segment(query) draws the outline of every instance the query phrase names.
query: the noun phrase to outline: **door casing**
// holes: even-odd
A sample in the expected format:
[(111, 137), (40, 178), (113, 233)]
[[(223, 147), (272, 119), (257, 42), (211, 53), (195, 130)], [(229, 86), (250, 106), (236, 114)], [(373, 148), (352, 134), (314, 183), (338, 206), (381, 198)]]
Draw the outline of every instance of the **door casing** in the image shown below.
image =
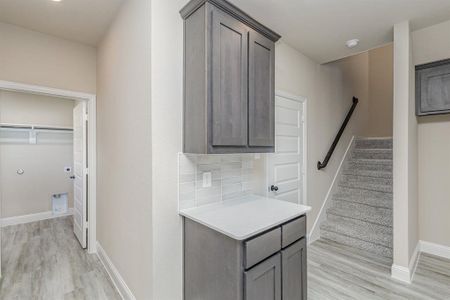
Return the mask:
[(96, 95), (92, 94), (73, 91), (53, 88), (43, 86), (31, 85), (14, 82), (0, 80), (0, 90), (30, 93), (33, 94), (51, 96), (86, 102), (87, 106), (89, 127), (88, 128), (88, 143), (89, 147), (87, 156), (89, 161), (88, 180), (88, 223), (88, 244), (87, 251), (90, 253), (97, 253), (96, 240)]

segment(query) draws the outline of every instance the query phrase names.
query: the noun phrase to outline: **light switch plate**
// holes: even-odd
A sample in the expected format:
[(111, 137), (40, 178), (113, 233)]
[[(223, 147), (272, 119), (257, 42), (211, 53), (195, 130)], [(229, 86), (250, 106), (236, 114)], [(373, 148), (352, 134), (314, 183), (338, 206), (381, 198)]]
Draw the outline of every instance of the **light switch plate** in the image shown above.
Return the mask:
[(203, 175), (203, 185), (202, 183), (203, 188), (206, 188), (211, 187), (212, 183), (212, 173), (210, 172), (204, 172)]

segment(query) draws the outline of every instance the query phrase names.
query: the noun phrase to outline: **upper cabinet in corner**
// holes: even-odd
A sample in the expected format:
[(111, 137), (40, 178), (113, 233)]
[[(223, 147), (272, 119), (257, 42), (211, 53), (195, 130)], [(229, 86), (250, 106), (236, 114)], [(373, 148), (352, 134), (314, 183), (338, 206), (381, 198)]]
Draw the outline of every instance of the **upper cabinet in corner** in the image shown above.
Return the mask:
[(184, 89), (183, 152), (188, 153), (213, 154), (226, 153), (262, 153), (274, 151), (275, 121), (275, 100), (274, 81), (275, 42), (280, 38), (278, 34), (253, 19), (238, 8), (224, 0), (191, 0), (180, 12), (184, 22)]

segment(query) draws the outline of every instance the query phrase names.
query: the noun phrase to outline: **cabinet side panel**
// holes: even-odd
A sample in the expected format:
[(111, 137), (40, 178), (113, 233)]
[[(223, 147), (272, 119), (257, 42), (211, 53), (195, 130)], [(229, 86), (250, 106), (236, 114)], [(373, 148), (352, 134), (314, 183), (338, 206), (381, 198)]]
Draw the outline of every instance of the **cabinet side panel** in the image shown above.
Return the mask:
[(184, 278), (185, 300), (228, 300), (230, 299), (243, 300), (242, 245), (238, 242), (204, 226), (188, 219), (184, 218), (185, 237), (184, 238)]
[(206, 72), (205, 19), (205, 4), (198, 9), (184, 21), (184, 111), (183, 116), (184, 120), (183, 141), (183, 152), (188, 153), (206, 153), (206, 135), (207, 131), (206, 126)]

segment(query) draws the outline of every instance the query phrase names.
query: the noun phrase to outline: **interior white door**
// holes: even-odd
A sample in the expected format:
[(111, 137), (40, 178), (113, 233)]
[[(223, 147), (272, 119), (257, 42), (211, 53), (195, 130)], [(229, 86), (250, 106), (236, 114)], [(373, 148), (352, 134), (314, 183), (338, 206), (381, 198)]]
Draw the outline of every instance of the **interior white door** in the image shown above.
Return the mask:
[(74, 201), (73, 220), (74, 232), (82, 247), (87, 248), (87, 168), (87, 122), (86, 103), (83, 101), (78, 101), (75, 106), (73, 112), (73, 133), (74, 165), (73, 171), (74, 173)]
[(306, 133), (304, 119), (304, 112), (305, 100), (299, 97), (284, 96), (277, 94), (275, 100), (275, 153), (269, 155), (268, 160), (268, 175), (269, 195), (270, 197), (295, 203), (305, 204), (305, 172), (306, 154), (305, 139)]

